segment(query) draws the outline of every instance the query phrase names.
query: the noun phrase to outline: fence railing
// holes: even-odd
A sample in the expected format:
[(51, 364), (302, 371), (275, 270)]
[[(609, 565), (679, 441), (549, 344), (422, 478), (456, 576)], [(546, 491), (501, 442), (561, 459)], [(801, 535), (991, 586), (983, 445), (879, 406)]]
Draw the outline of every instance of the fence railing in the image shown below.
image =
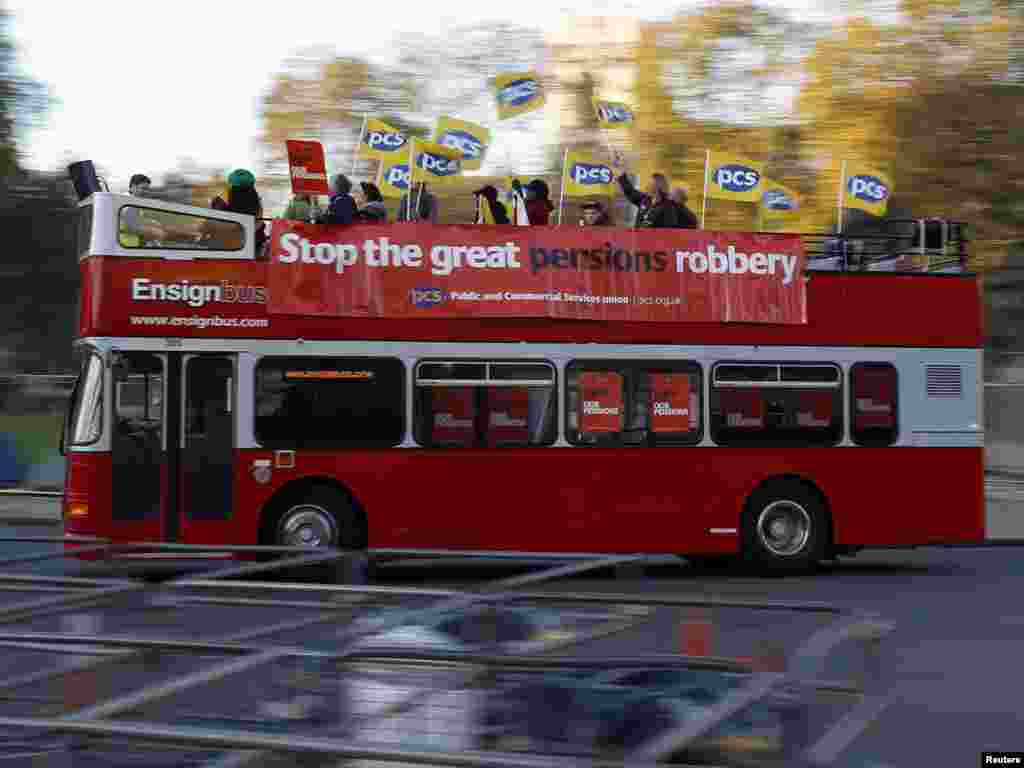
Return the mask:
[[(604, 768), (660, 764), (829, 766), (885, 709), (878, 659), (879, 643), (892, 626), (827, 604), (742, 601), (663, 595), (652, 601), (646, 589), (626, 594), (586, 594), (564, 589), (526, 593), (524, 587), (550, 586), (564, 578), (649, 561), (641, 556), (610, 557), (561, 565), (459, 591), (251, 580), (364, 557), (353, 553), (276, 547), (277, 561), (233, 565), (159, 584), (123, 579), (57, 578), (16, 573), (23, 556), (0, 559), (0, 645), (10, 663), (0, 691), (0, 757), (16, 742), (19, 754), (73, 753), (82, 758), (151, 750), (146, 765), (275, 765), (312, 758), (471, 768)], [(687, 626), (696, 612), (722, 629), (723, 655), (688, 655), (665, 626)], [(158, 544), (117, 545), (82, 540), (80, 550), (38, 553), (37, 559), (169, 548)], [(833, 666), (847, 652), (838, 678)], [(609, 652), (613, 641), (629, 655)], [(13, 539), (26, 546), (46, 539)], [(336, 575), (360, 570), (336, 567)]]

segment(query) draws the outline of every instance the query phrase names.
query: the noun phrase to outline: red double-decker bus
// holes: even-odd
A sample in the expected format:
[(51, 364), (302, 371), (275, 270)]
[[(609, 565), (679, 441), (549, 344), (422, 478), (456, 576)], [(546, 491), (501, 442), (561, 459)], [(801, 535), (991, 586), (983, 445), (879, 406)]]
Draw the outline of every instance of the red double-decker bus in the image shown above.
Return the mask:
[[(741, 555), (769, 567), (790, 568), (870, 547), (972, 543), (984, 541), (981, 310), (976, 278), (967, 273), (958, 224), (914, 221), (880, 244), (804, 236), (791, 256), (733, 255), (732, 265), (752, 279), (741, 291), (714, 274), (716, 251), (672, 250), (674, 243), (727, 242), (729, 233), (610, 230), (595, 234), (576, 227), (442, 227), (426, 224), (356, 226), (316, 243), (316, 226), (275, 223), (267, 256), (254, 253), (252, 217), (99, 192), (81, 203), (79, 340), (84, 359), (63, 435), (67, 472), (63, 506), (67, 534), (147, 543), (318, 545), (349, 548), (566, 553), (668, 553), (699, 557)], [(520, 270), (555, 287), (545, 292), (475, 292), (445, 288), (437, 276), (454, 265)], [(588, 262), (632, 286), (659, 285), (659, 298), (623, 294), (622, 304), (674, 304), (665, 315), (615, 315), (617, 298), (596, 299)], [(346, 270), (364, 239), (392, 277), (408, 267), (412, 279), (401, 298), (374, 292), (380, 274)], [(794, 310), (759, 294), (775, 266)], [(693, 296), (656, 272), (666, 265), (691, 272)], [(780, 236), (752, 235), (755, 247), (772, 248)], [(455, 234), (478, 246), (448, 247)], [(554, 317), (535, 308), (558, 301)], [(385, 237), (424, 246), (388, 246)], [(547, 266), (565, 267), (554, 277), (541, 275)], [(291, 267), (308, 277), (289, 284)]]

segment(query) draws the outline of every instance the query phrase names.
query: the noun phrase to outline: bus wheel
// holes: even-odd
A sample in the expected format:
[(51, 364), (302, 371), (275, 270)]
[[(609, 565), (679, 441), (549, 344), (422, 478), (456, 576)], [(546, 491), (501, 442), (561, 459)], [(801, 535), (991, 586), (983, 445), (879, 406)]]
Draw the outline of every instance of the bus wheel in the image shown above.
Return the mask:
[(332, 489), (321, 486), (314, 486), (301, 496), (290, 499), (277, 519), (274, 529), (274, 544), (280, 546), (321, 547), (350, 547), (354, 531), (354, 515), (350, 503), (343, 495)]
[(756, 491), (750, 498), (744, 519), (744, 552), (754, 564), (775, 571), (796, 571), (810, 569), (823, 558), (826, 547), (827, 533), (826, 515), (822, 503), (813, 492), (800, 482), (785, 481), (768, 485)]

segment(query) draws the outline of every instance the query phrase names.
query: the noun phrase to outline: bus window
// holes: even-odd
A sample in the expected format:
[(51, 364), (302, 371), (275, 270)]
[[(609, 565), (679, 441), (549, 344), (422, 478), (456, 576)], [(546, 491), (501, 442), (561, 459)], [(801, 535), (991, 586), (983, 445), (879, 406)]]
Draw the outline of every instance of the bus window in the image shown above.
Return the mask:
[(500, 448), (550, 445), (556, 438), (555, 401), (556, 374), (553, 366), (544, 362), (465, 362), (423, 361), (417, 365), (416, 382), (415, 439), (420, 445), (437, 448), (464, 448), (475, 447)]
[(699, 364), (687, 361), (574, 361), (567, 367), (566, 394), (566, 437), (571, 444), (582, 446), (632, 446), (691, 445), (700, 441), (702, 429), (701, 410), (702, 373)]
[(893, 444), (898, 438), (898, 382), (896, 367), (888, 363), (856, 363), (850, 370), (851, 402), (851, 437), (856, 444), (868, 446), (884, 446)]
[(102, 399), (103, 365), (101, 359), (96, 354), (90, 354), (85, 360), (82, 373), (74, 389), (68, 427), (68, 444), (73, 445), (87, 445), (98, 441), (102, 432)]
[(834, 364), (803, 363), (781, 364), (745, 364), (730, 363), (716, 365), (713, 371), (710, 407), (711, 437), (719, 445), (825, 446), (837, 444), (842, 436), (842, 394), (840, 369)]
[(401, 361), (393, 358), (315, 357), (265, 357), (257, 364), (255, 376), (255, 438), (264, 447), (326, 449), (349, 447), (387, 447), (400, 444), (404, 436), (405, 369)]
[(241, 224), (234, 221), (131, 205), (121, 207), (119, 215), (119, 243), (123, 248), (152, 249), (238, 251), (245, 246), (245, 231)]

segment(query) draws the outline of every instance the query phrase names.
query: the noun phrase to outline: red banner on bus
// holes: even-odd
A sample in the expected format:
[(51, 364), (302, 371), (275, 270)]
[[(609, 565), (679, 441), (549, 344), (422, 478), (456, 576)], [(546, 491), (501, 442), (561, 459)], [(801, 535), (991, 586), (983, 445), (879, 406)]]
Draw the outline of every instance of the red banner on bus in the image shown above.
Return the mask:
[(690, 378), (688, 374), (650, 374), (651, 395), (650, 406), (650, 415), (651, 431), (657, 433), (669, 433), (690, 432), (695, 421), (694, 415), (691, 410), (691, 395)]
[(270, 249), (268, 312), (279, 315), (354, 317), (534, 317), (598, 321), (711, 322), (806, 324), (805, 256), (800, 238), (795, 235), (714, 232), (698, 230), (642, 230), (570, 227), (436, 226), (411, 223), (384, 225), (322, 226), (278, 220), (273, 225)]
[(302, 194), (325, 195), (329, 194), (324, 154), (322, 146), (319, 141), (297, 140), (288, 140), (286, 144), (288, 156), (293, 194)]
[(577, 384), (580, 402), (578, 431), (582, 433), (614, 433), (622, 431), (623, 419), (623, 379), (620, 374), (611, 372), (580, 372)]

